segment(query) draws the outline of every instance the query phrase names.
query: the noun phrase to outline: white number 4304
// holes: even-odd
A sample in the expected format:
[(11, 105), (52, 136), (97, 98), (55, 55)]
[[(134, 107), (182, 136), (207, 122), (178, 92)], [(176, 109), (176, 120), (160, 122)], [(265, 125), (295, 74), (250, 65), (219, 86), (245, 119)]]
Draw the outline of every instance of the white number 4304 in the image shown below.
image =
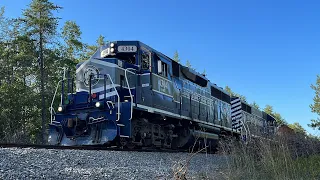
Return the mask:
[(137, 47), (135, 46), (118, 46), (118, 52), (136, 52), (137, 51)]

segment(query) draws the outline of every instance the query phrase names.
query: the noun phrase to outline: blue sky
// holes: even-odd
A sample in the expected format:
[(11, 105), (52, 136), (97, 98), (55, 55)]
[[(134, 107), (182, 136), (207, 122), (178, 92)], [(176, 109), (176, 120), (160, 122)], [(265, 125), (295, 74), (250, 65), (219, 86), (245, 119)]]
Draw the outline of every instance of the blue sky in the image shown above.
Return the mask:
[[(313, 100), (314, 93), (309, 86), (316, 81), (316, 75), (320, 73), (320, 26), (319, 22), (320, 16), (320, 1), (311, 0), (307, 1), (246, 0), (240, 1), (234, 0), (178, 1), (166, 0), (158, 1), (136, 0), (120, 0), (116, 1), (98, 0), (87, 1), (69, 0), (54, 0), (51, 1), (63, 7), (57, 15), (62, 18), (62, 23), (68, 20), (75, 20), (83, 32), (82, 38), (83, 42), (94, 43), (100, 34), (111, 40), (139, 40), (171, 57), (177, 49), (184, 65), (187, 58), (195, 68), (201, 73), (205, 67), (209, 79), (222, 87), (228, 85), (235, 91), (246, 96), (249, 102), (256, 101), (262, 108), (267, 104), (273, 105), (275, 111), (279, 112), (289, 123), (298, 122), (311, 133), (319, 135), (319, 132), (307, 127), (310, 119), (318, 117), (310, 111), (309, 106)], [(6, 16), (11, 17), (19, 16), (30, 0), (0, 0), (0, 6), (6, 6)]]

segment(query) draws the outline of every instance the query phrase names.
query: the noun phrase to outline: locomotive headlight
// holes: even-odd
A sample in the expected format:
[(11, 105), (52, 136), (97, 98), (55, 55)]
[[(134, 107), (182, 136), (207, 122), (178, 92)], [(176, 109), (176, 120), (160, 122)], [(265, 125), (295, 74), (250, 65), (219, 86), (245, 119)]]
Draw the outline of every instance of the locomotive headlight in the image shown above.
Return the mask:
[(116, 45), (113, 43), (111, 43), (110, 46), (112, 48)]
[(110, 51), (112, 53), (116, 50), (113, 48), (111, 48)]
[(98, 101), (100, 102), (96, 102), (95, 105), (96, 108), (103, 109), (104, 107), (104, 101)]
[(101, 105), (101, 103), (100, 102), (96, 102), (95, 105), (98, 109)]
[(61, 106), (59, 106), (58, 109), (59, 112), (62, 112), (63, 111), (63, 107)]

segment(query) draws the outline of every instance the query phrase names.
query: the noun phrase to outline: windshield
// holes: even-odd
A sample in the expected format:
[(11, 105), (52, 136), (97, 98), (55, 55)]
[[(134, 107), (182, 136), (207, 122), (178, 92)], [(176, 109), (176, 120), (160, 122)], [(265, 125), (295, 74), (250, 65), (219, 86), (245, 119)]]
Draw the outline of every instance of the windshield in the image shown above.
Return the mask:
[(133, 64), (137, 63), (136, 62), (136, 53), (116, 53), (118, 54), (111, 56), (107, 56), (109, 57), (113, 57), (118, 59), (123, 60), (128, 63)]

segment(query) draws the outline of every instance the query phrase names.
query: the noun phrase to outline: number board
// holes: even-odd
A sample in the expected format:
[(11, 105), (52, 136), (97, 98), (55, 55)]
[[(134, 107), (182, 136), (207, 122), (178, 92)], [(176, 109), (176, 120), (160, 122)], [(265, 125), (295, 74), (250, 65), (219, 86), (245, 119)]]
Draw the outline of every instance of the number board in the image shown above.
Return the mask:
[(118, 46), (118, 52), (136, 52), (137, 51), (137, 47), (135, 46)]

